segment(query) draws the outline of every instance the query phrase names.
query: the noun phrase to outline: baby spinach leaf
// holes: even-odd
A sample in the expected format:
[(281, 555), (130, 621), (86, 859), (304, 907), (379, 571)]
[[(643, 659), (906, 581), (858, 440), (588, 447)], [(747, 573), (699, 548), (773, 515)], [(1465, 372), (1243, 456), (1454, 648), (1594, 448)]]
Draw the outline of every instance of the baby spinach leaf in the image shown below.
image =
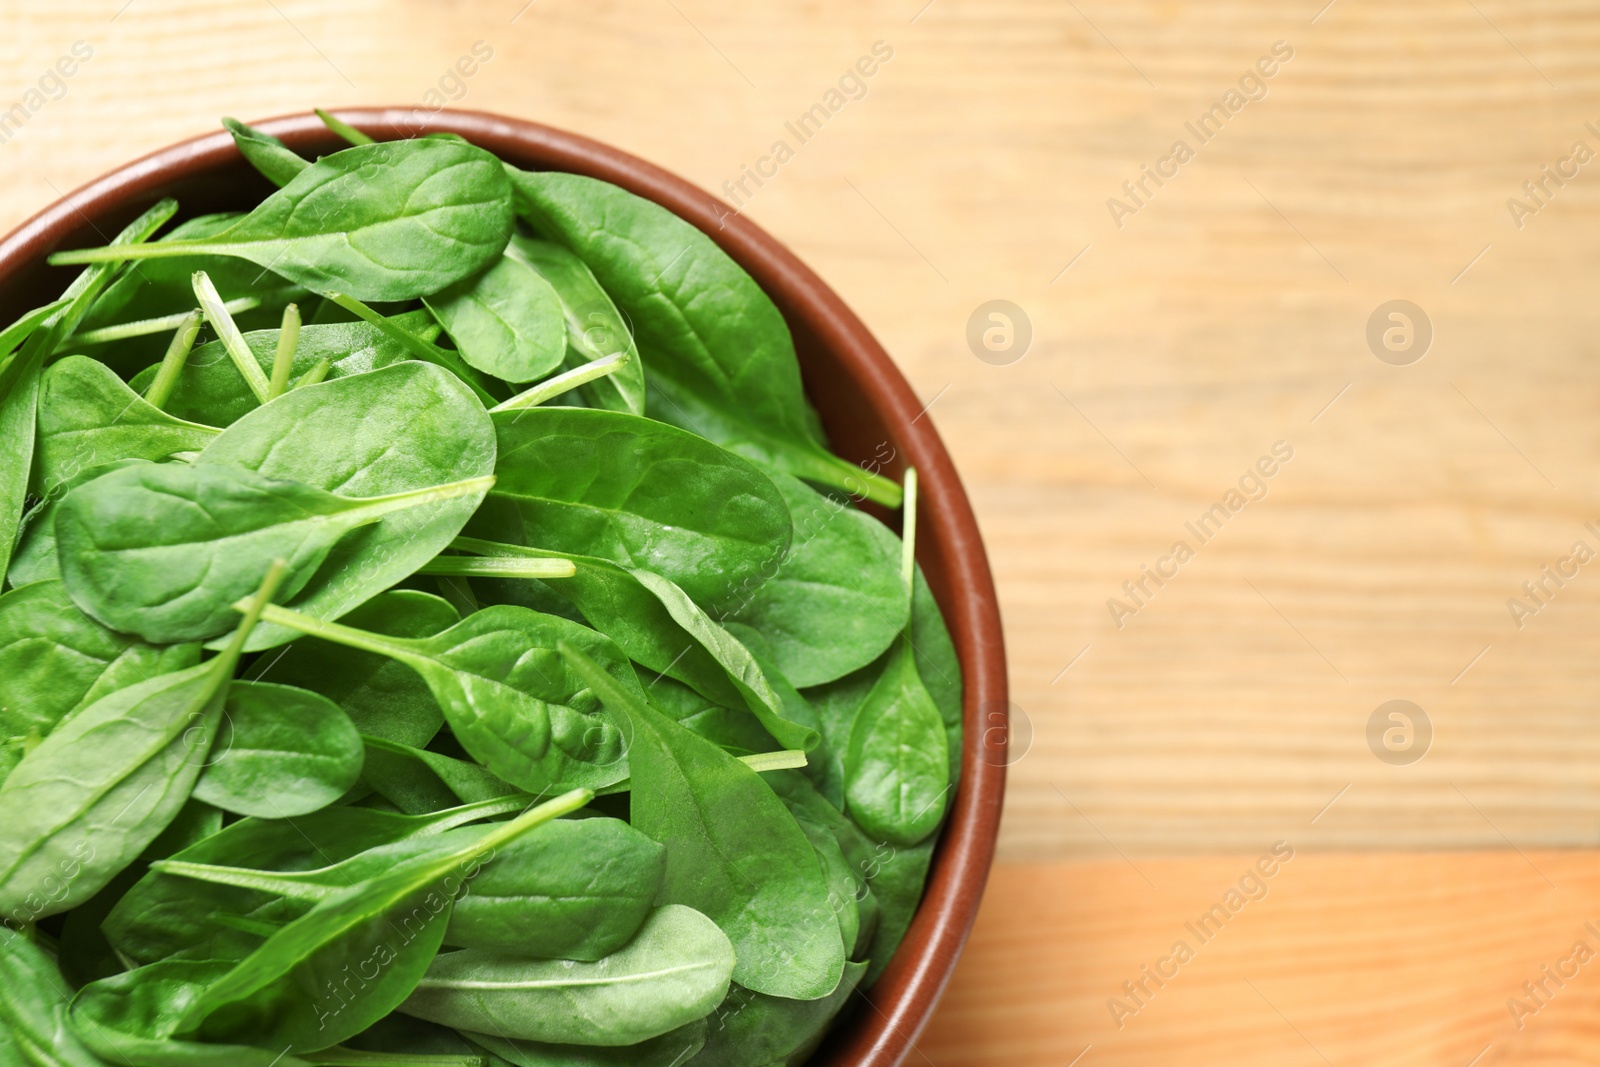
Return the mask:
[(709, 700), (682, 683), (665, 675), (651, 681), (647, 690), (651, 701), (657, 708), (692, 732), (710, 741), (736, 757), (771, 751), (780, 747), (778, 743), (745, 708), (730, 708)]
[(43, 740), (61, 721), (105, 695), (148, 678), (193, 666), (200, 659), (197, 645), (158, 647), (106, 629), (81, 613), (65, 594), (59, 581), (42, 581), (0, 596), (0, 740), (9, 742), (0, 751), (0, 778), (4, 778), (22, 757), (21, 739)]
[(787, 503), (794, 527), (794, 539), (777, 572), (742, 598), (732, 617), (757, 629), (768, 641), (778, 667), (795, 686), (803, 688), (837, 679), (876, 660), (906, 625), (908, 606), (899, 572), (900, 542), (881, 522), (835, 499), (821, 494), (779, 472), (771, 477)]
[(474, 1032), (468, 1035), (473, 1043), (515, 1067), (684, 1067), (706, 1043), (708, 1026), (705, 1020), (700, 1019), (639, 1044), (612, 1047), (521, 1041)]
[(845, 761), (845, 793), (851, 816), (873, 836), (899, 846), (913, 845), (928, 836), (942, 821), (950, 788), (947, 738), (939, 712), (917, 674), (913, 652), (908, 641), (902, 638), (889, 653), (887, 665), (856, 714)]
[(638, 415), (645, 415), (646, 391), (644, 370), (629, 326), (583, 261), (560, 245), (514, 234), (506, 254), (520, 258), (534, 268), (554, 289), (560, 301), (566, 328), (567, 350), (564, 366), (570, 370), (619, 352), (627, 355), (627, 362), (615, 372), (582, 387), (581, 393), (591, 406)]
[(497, 413), (492, 417), (498, 440), (497, 483), (491, 499), (495, 505), (473, 526), (484, 538), (600, 557), (662, 575), (702, 605), (715, 605), (743, 586), (758, 583), (789, 547), (789, 516), (775, 485), (753, 465), (689, 433), (643, 418), (614, 412), (569, 408), (539, 408)]
[(499, 778), (534, 793), (578, 786), (598, 789), (628, 777), (622, 734), (603, 714), (586, 678), (574, 672), (555, 651), (561, 642), (570, 642), (605, 662), (608, 679), (636, 693), (642, 692), (627, 660), (607, 638), (574, 622), (512, 606), (498, 606), (481, 610), (435, 636), (415, 639), (393, 638), (320, 621), (282, 609), (270, 609), (266, 620), (358, 649), (392, 657), (415, 670), (428, 685), (462, 747)]
[[(531, 798), (518, 796), (415, 817), (355, 807), (332, 807), (290, 820), (244, 819), (170, 857), (187, 863), (284, 871), (302, 871), (332, 867), (360, 853), (404, 840), (434, 836), (475, 821), (521, 811)], [(140, 879), (112, 909), (103, 926), (116, 951), (135, 963), (146, 964), (178, 954), (204, 953), (206, 945), (223, 931), (217, 920), (226, 916), (284, 917), (278, 896), (152, 872)]]
[(13, 555), (10, 572), (5, 576), (12, 585), (18, 587), (36, 582), (61, 578), (54, 525), (55, 515), (61, 500), (71, 489), (122, 467), (151, 462), (142, 458), (116, 461), (85, 469), (58, 485), (32, 507), (24, 517), (24, 525)]
[[(247, 1039), (252, 1043), (286, 1045), (307, 1050), (329, 1047), (364, 1030), (394, 1009), (416, 986), (438, 950), (459, 884), (488, 856), (538, 826), (583, 806), (592, 794), (577, 790), (538, 806), (460, 848), (422, 856), (395, 865), (388, 872), (339, 892), (270, 936), (261, 947), (207, 987), (186, 1007), (175, 1034), (215, 1041)], [(337, 995), (348, 968), (365, 962), (376, 974), (349, 1000)]]
[[(264, 656), (264, 666), (250, 674), (258, 679), (271, 675), (272, 680), (323, 694), (341, 707), (362, 734), (406, 746), (425, 747), (444, 722), (443, 712), (424, 681), (410, 668), (384, 655), (351, 648), (312, 637), (302, 637), (280, 651)], [(460, 615), (445, 599), (415, 590), (399, 589), (382, 593), (340, 618), (342, 624), (392, 637), (417, 638), (433, 636), (460, 621)]]
[(861, 988), (870, 988), (888, 965), (911, 923), (920, 902), (927, 877), (935, 842), (931, 839), (905, 849), (883, 844), (878, 846), (869, 869), (869, 884), (879, 905), (879, 918), (873, 938), (865, 955), (870, 961)]
[(225, 652), (207, 662), (112, 691), (68, 718), (23, 758), (0, 786), (0, 809), (9, 814), (0, 828), (0, 915), (25, 922), (64, 911), (91, 898), (166, 828), (187, 800), (213, 738), (228, 684), (246, 638), (276, 586), (280, 571), (271, 570)]
[(455, 546), (491, 556), (570, 560), (577, 572), (550, 587), (573, 603), (591, 625), (614, 640), (629, 657), (647, 668), (685, 682), (710, 699), (727, 704), (744, 704), (783, 746), (809, 750), (819, 739), (814, 727), (804, 719), (793, 720), (759, 664), (737, 637), (718, 625), (673, 583), (648, 571), (624, 567), (602, 559), (494, 543), (472, 538), (457, 538)]
[[(238, 372), (220, 340), (196, 347), (163, 409), (177, 417), (212, 426), (228, 426), (260, 405)], [(413, 358), (405, 346), (366, 322), (304, 325), (299, 332), (289, 379), (289, 388), (298, 387), (324, 358), (329, 361), (328, 380), (368, 372)], [(247, 332), (242, 337), (264, 372), (271, 371), (281, 332), (275, 328)], [(428, 340), (437, 330), (421, 311), (393, 317), (394, 326)], [(153, 382), (159, 367), (151, 366), (133, 377), (130, 387), (141, 392)]]
[(400, 1010), (449, 1026), (524, 1040), (606, 1046), (631, 1045), (667, 1033), (704, 1016), (724, 998), (735, 963), (733, 946), (715, 923), (692, 908), (670, 904), (657, 909), (627, 946), (596, 962), (540, 960), (472, 948), (438, 956)]
[[(45, 360), (78, 326), (90, 306), (116, 273), (114, 266), (100, 264), (83, 272), (69, 285), (63, 299), (67, 301), (28, 336), (21, 349), (0, 368), (0, 574), (8, 568), (32, 476), (39, 388)], [(112, 245), (126, 245), (146, 240), (178, 209), (175, 200), (161, 200), (118, 234)]]
[(186, 422), (150, 405), (102, 363), (84, 356), (68, 356), (50, 367), (43, 375), (39, 398), (36, 484), (42, 495), (88, 468), (132, 458), (156, 461), (177, 453), (201, 450), (219, 434), (213, 427)]
[[(23, 934), (0, 923), (0, 1027), (11, 1043), (7, 1063), (38, 1067), (103, 1067), (94, 1054), (82, 1044), (70, 1026), (65, 1025), (66, 1009), (73, 993), (53, 960)], [(9, 1050), (0, 1042), (0, 1053)]]
[(421, 139), (356, 146), (319, 159), (236, 223), (210, 237), (142, 246), (138, 251), (116, 246), (57, 253), (50, 258), (51, 264), (96, 263), (202, 254), (239, 257), (317, 291), (340, 290), (367, 301), (403, 301), (432, 293), (483, 268), (503, 251), (511, 232), (510, 192), (503, 166), (492, 155), (467, 143)]
[[(345, 496), (385, 496), (493, 474), (495, 447), (492, 425), (474, 395), (447, 371), (433, 365), (410, 361), (293, 391), (239, 419), (210, 444), (195, 463), (246, 467), (273, 478), (290, 479)], [(343, 538), (290, 606), (317, 618), (337, 618), (404, 578), (445, 548), (474, 510), (476, 499), (461, 497), (392, 514)], [(252, 651), (283, 643), (294, 635), (278, 626), (264, 626), (252, 638)]]
[(280, 188), (312, 164), (291, 150), (280, 140), (234, 119), (225, 116), (222, 121), (242, 155), (261, 173)]
[(805, 1061), (861, 981), (867, 964), (849, 963), (837, 988), (824, 998), (802, 1001), (770, 996), (735, 986), (711, 1018), (706, 1047), (688, 1063), (694, 1067), (745, 1067), (756, 1064), (797, 1064)]
[(361, 776), (363, 781), (401, 810), (409, 814), (424, 814), (467, 803), (515, 794), (520, 791), (476, 763), (374, 737), (365, 737), (366, 757)]
[(160, 643), (208, 639), (225, 630), (233, 617), (232, 604), (251, 589), (275, 558), (287, 563), (282, 593), (289, 598), (301, 591), (343, 536), (384, 517), (461, 498), (477, 501), (493, 481), (492, 476), (375, 497), (340, 496), (309, 485), (217, 463), (137, 465), (114, 471), (72, 490), (62, 501), (55, 519), (64, 587), (83, 610), (111, 627)]
[(628, 824), (608, 817), (554, 821), (500, 851), (486, 864), (457, 901), (445, 938), (445, 944), (554, 959), (595, 961), (619, 951), (645, 923), (664, 880), (666, 849)]
[(230, 686), (219, 730), (205, 769), (194, 788), (195, 798), (232, 813), (270, 818), (285, 818), (307, 814), (332, 804), (354, 786), (362, 771), (364, 750), (359, 732), (333, 701), (314, 693), (284, 685), (237, 681)]
[(738, 960), (733, 977), (743, 985), (779, 996), (809, 999), (825, 996), (838, 985), (846, 954), (828, 899), (828, 887), (809, 842), (786, 808), (754, 770), (673, 722), (622, 688), (581, 650), (564, 644), (561, 653), (615, 715), (625, 716), (630, 728), (629, 761), (632, 772), (632, 825), (668, 848), (666, 884), (657, 900), (693, 906), (716, 922), (732, 941)]
[(742, 455), (799, 477), (858, 493), (891, 507), (900, 503), (899, 487), (828, 452), (803, 394), (792, 338), (780, 312), (758, 285), (705, 234), (662, 207), (606, 182), (573, 174), (511, 171), (518, 209), (540, 233), (579, 256), (633, 324), (635, 337), (649, 357), (650, 415), (702, 435)]
[(433, 295), (424, 297), (424, 304), (449, 335), (466, 362), (478, 370), (510, 383), (531, 382), (561, 365), (566, 349), (566, 327), (559, 298), (549, 283), (522, 260), (505, 254), (477, 275), (461, 280)]
[(909, 639), (913, 649), (917, 673), (938, 710), (946, 731), (949, 760), (949, 782), (955, 784), (959, 778), (962, 747), (963, 713), (962, 671), (951, 637), (920, 567), (915, 573)]

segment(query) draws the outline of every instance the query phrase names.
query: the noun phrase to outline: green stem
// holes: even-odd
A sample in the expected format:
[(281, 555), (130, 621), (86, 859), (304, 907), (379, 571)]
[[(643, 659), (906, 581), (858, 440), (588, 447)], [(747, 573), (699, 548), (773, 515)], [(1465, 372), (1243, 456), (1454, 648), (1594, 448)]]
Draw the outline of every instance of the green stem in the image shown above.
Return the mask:
[(267, 893), (291, 899), (316, 902), (338, 893), (340, 888), (306, 880), (310, 877), (322, 877), (324, 872), (304, 872), (282, 873), (194, 863), (176, 860), (162, 860), (150, 864), (150, 869), (159, 873), (215, 884), (225, 885)]
[(318, 1052), (298, 1054), (297, 1058), (312, 1067), (489, 1067), (489, 1057), (472, 1055), (428, 1055), (362, 1051), (335, 1046)]
[(460, 536), (452, 540), (449, 547), (487, 557), (508, 557), (532, 559), (541, 559), (550, 558), (539, 550), (522, 546), (490, 541), (466, 536)]
[(422, 817), (427, 822), (426, 833), (419, 832), (417, 836), (431, 836), (468, 824), (501, 815), (521, 813), (538, 800), (537, 796), (529, 794), (515, 794), (504, 797), (499, 797), (460, 806)]
[(237, 246), (227, 242), (201, 239), (180, 241), (165, 241), (137, 244), (119, 245), (115, 244), (101, 247), (71, 250), (54, 253), (46, 261), (51, 265), (69, 265), (115, 263), (143, 259), (176, 258), (204, 254), (230, 255)]
[[(261, 617), (270, 624), (287, 627), (305, 635), (313, 636), (362, 651), (367, 651), (406, 662), (412, 662), (416, 657), (413, 639), (393, 638), (361, 630), (341, 624), (322, 620), (285, 608), (270, 604), (263, 611)], [(241, 600), (233, 605), (235, 610), (244, 611), (250, 600)]]
[(491, 408), (491, 413), (535, 407), (576, 387), (616, 372), (631, 360), (627, 352), (618, 352), (590, 362), (541, 382), (503, 402)]
[(206, 317), (218, 334), (226, 350), (259, 403), (266, 403), (269, 399), (270, 383), (222, 300), (210, 278), (204, 271), (196, 271), (192, 277), (193, 289)]
[(476, 376), (457, 355), (403, 329), (359, 300), (339, 292), (329, 292), (325, 297), (373, 326), (386, 336), (404, 347), (419, 359), (444, 367), (457, 374), (488, 408), (499, 401), (480, 385)]
[[(176, 328), (183, 324), (192, 312), (181, 312), (172, 314), (104, 327), (76, 335), (75, 341), (87, 345), (96, 344), (159, 333)], [(224, 302), (223, 307), (231, 314), (252, 310), (260, 306), (262, 301), (255, 297), (242, 297)]]
[(374, 143), (374, 139), (323, 110), (319, 108), (314, 110), (315, 114), (321, 119), (330, 130), (351, 144), (356, 146)]
[(293, 365), (293, 361), (301, 325), (301, 316), (296, 304), (290, 303), (284, 309), (268, 391), (268, 399), (274, 399), (286, 392)]
[(200, 310), (194, 310), (185, 314), (180, 321), (155, 377), (145, 394), (145, 400), (158, 409), (163, 408), (175, 387), (199, 334), (202, 318)]
[(341, 518), (354, 518), (363, 523), (374, 521), (386, 515), (431, 503), (439, 502), (488, 491), (496, 482), (493, 474), (451, 483), (376, 497), (351, 499), (353, 506), (339, 513)]
[(852, 494), (889, 508), (901, 507), (903, 496), (902, 487), (883, 475), (871, 472), (837, 456), (825, 454), (818, 457), (813, 472), (806, 472), (799, 475), (834, 486)]
[(480, 558), (440, 556), (423, 565), (416, 573), (452, 576), (545, 579), (556, 579), (570, 577), (577, 573), (575, 564), (566, 559), (495, 557)]
[(907, 468), (904, 474), (902, 529), (902, 576), (905, 583), (908, 602), (914, 594), (915, 550), (918, 496), (918, 477), (915, 468)]
[(319, 384), (325, 380), (332, 367), (332, 363), (328, 358), (324, 357), (317, 362), (295, 385), (296, 389)]
[(754, 754), (737, 758), (756, 772), (761, 772), (805, 768), (808, 764), (806, 753), (799, 750), (782, 750), (773, 752)]

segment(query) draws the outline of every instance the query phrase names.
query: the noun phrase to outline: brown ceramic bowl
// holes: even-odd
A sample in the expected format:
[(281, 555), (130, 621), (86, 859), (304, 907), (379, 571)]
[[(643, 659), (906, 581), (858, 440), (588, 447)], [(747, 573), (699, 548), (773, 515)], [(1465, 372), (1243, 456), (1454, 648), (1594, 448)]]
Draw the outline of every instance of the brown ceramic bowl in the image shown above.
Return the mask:
[[(922, 904), (896, 956), (875, 987), (853, 1004), (812, 1062), (833, 1067), (891, 1067), (901, 1062), (930, 1017), (975, 918), (993, 856), (1005, 779), (1007, 684), (998, 606), (978, 528), (954, 467), (919, 400), (876, 340), (837, 295), (780, 243), (700, 189), (645, 161), (585, 138), (536, 124), (478, 112), (359, 109), (338, 112), (339, 117), (381, 141), (441, 131), (455, 132), (522, 168), (563, 170), (604, 179), (663, 205), (709, 234), (776, 302), (792, 329), (808, 394), (820, 413), (836, 453), (859, 462), (881, 455), (882, 444), (894, 449), (886, 474), (914, 464), (922, 483), (917, 554), (953, 634), (966, 682), (962, 779), (937, 851)], [(0, 242), (0, 323), (57, 296), (73, 273), (44, 266), (47, 254), (62, 248), (105, 244), (116, 231), (162, 196), (178, 197), (185, 217), (204, 212), (249, 209), (272, 189), (243, 159), (228, 135), (220, 131), (155, 152), (82, 187), (39, 213)], [(255, 124), (305, 154), (327, 153), (344, 145), (312, 114), (298, 114)]]

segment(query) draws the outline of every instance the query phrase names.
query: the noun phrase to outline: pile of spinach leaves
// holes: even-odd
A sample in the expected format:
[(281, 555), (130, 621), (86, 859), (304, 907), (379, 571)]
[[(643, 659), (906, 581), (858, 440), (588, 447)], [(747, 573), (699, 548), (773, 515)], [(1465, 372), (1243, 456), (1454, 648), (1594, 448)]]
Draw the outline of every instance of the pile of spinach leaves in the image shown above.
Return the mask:
[[(590, 177), (518, 170), (454, 135), (380, 143), (325, 115), (351, 146), (312, 162), (245, 124), (226, 122), (242, 154), (279, 188), (250, 212), (174, 220), (178, 204), (160, 201), (104, 247), (57, 253), (51, 263), (85, 265), (60, 298), (0, 331), (0, 1063), (76, 1067), (511, 1067), (798, 1064), (890, 959), (916, 908), (959, 765), (962, 679), (948, 632), (914, 560), (915, 471), (901, 485), (832, 455), (803, 392), (791, 335), (774, 303), (707, 235), (657, 205)], [(864, 498), (903, 512), (903, 537), (850, 504)]]

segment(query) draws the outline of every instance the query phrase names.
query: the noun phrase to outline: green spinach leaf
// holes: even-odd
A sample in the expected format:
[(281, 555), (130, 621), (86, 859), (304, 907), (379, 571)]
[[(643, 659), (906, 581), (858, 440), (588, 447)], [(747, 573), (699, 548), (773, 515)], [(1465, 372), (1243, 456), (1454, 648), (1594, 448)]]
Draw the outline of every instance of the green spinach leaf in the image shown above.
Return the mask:
[(509, 383), (528, 383), (560, 366), (566, 350), (566, 327), (559, 298), (549, 282), (519, 258), (506, 255), (491, 263), (481, 274), (460, 281), (423, 300), (424, 304), (453, 340), (463, 359), (472, 367)]
[(263, 133), (237, 120), (225, 117), (222, 121), (243, 156), (261, 173), (279, 187), (286, 185), (312, 164), (291, 150), (279, 139)]
[(742, 985), (778, 996), (809, 1000), (825, 996), (839, 984), (846, 953), (828, 898), (829, 889), (811, 846), (788, 810), (754, 770), (664, 716), (621, 687), (579, 649), (564, 644), (562, 653), (614, 714), (625, 717), (631, 729), (629, 760), (632, 771), (632, 825), (668, 847), (667, 879), (659, 901), (691, 905), (715, 921), (733, 943), (738, 960), (732, 977)]
[(829, 1024), (837, 1016), (862, 979), (867, 965), (851, 962), (837, 988), (825, 998), (803, 1001), (774, 997), (735, 987), (711, 1019), (706, 1047), (688, 1063), (694, 1067), (738, 1067), (802, 1063), (816, 1047)]
[(52, 264), (100, 263), (204, 254), (240, 257), (316, 291), (340, 290), (367, 301), (404, 301), (432, 293), (477, 272), (502, 253), (512, 229), (509, 186), (501, 163), (487, 152), (462, 142), (421, 139), (353, 147), (321, 158), (227, 229), (206, 238), (143, 245), (135, 252), (125, 245), (57, 253), (49, 259)]
[(322, 809), (344, 795), (360, 778), (365, 754), (361, 738), (352, 722), (331, 700), (314, 693), (284, 685), (237, 681), (230, 686), (216, 740), (193, 794), (198, 799), (232, 813), (270, 818), (290, 818)]
[(438, 1023), (519, 1040), (609, 1046), (637, 1044), (681, 1027), (707, 1014), (725, 997), (735, 962), (733, 946), (714, 922), (692, 908), (670, 904), (656, 910), (629, 944), (597, 962), (538, 960), (473, 948), (438, 956), (400, 1010)]

